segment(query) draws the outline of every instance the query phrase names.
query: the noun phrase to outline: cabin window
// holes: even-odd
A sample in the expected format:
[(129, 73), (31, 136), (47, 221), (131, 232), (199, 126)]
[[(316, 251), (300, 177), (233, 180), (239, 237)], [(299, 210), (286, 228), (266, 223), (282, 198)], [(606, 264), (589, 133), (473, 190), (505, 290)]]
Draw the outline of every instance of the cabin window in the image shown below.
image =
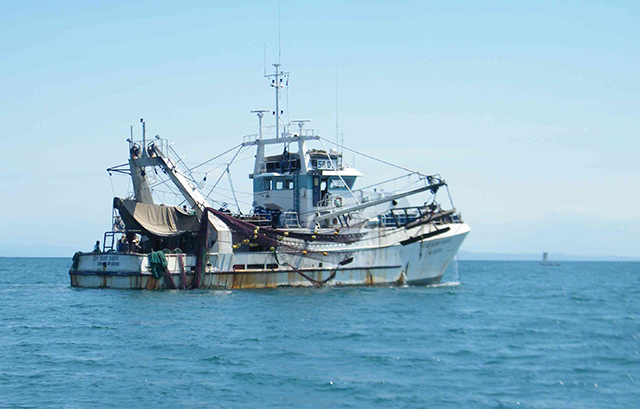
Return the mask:
[(284, 188), (284, 181), (280, 180), (277, 180), (276, 183), (276, 190), (283, 190)]
[(264, 190), (272, 190), (272, 180), (270, 179), (264, 179)]
[(286, 180), (285, 183), (285, 189), (290, 190), (294, 189), (293, 188), (293, 180)]
[(330, 179), (330, 189), (346, 189), (346, 185), (345, 184), (341, 179), (337, 178), (334, 178)]
[(354, 177), (343, 177), (343, 179), (349, 189), (353, 189), (353, 188), (355, 181), (356, 178)]

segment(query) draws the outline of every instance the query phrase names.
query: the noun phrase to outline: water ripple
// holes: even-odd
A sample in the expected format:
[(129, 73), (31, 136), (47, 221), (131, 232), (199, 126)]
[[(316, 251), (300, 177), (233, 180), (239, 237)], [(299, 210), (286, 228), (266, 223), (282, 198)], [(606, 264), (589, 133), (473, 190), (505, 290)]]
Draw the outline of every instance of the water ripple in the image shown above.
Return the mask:
[[(637, 382), (640, 365), (638, 263), (565, 263), (551, 273), (534, 262), (459, 262), (459, 278), (432, 287), (288, 289), (259, 291), (123, 291), (71, 289), (68, 284), (69, 259), (0, 259), (0, 403), (0, 407), (246, 407), (250, 408), (353, 407), (539, 407), (635, 407), (640, 398)], [(605, 275), (616, 280), (602, 280)]]

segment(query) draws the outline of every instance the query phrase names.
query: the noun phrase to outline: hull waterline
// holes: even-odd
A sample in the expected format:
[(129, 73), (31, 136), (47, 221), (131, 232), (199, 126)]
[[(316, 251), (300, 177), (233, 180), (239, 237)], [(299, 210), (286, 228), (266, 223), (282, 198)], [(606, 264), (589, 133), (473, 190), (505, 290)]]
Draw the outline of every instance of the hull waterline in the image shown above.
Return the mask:
[[(469, 231), (467, 225), (459, 224), (456, 231), (446, 236), (412, 243), (405, 246), (398, 244), (382, 248), (354, 249), (347, 252), (332, 252), (326, 259), (338, 260), (348, 254), (354, 261), (345, 266), (288, 254), (280, 254), (278, 258), (271, 252), (244, 253), (228, 255), (209, 254), (209, 262), (202, 275), (199, 289), (252, 289), (286, 287), (313, 287), (326, 280), (322, 285), (331, 286), (359, 286), (430, 285), (439, 283), (446, 270)], [(132, 254), (97, 253), (80, 255), (76, 268), (69, 271), (72, 286), (86, 288), (140, 289), (157, 290), (170, 288), (165, 277), (154, 278), (149, 267), (147, 254)], [(196, 256), (181, 254), (167, 254), (168, 270), (175, 285), (179, 288), (189, 288), (195, 280)]]

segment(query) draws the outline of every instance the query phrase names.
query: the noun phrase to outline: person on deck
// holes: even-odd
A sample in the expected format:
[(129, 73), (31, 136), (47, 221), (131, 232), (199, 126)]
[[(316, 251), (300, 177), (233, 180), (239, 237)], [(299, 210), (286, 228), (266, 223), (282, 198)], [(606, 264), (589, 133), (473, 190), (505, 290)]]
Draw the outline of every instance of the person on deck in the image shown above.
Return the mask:
[(142, 249), (140, 245), (139, 244), (139, 239), (137, 235), (134, 235), (130, 243), (130, 251), (134, 253), (141, 253)]
[(123, 235), (117, 244), (117, 252), (120, 253), (128, 253), (129, 251), (129, 245), (127, 241), (126, 242), (126, 237)]
[(100, 242), (98, 241), (97, 240), (94, 246), (93, 252), (95, 253), (99, 253), (101, 252), (100, 249)]

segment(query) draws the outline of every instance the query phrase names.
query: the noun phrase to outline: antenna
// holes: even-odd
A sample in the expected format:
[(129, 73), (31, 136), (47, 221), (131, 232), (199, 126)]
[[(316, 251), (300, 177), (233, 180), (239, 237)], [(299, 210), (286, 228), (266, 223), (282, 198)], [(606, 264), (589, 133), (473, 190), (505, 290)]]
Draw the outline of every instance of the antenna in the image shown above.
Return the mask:
[(268, 110), (255, 110), (250, 112), (253, 113), (257, 114), (257, 115), (259, 119), (259, 140), (262, 140), (263, 138), (263, 130), (262, 121), (265, 113), (270, 111)]
[(298, 136), (302, 136), (302, 131), (305, 123), (307, 123), (311, 121), (307, 119), (302, 119), (300, 120), (292, 120), (291, 122), (297, 124), (299, 128), (299, 132)]
[[(274, 112), (276, 119), (276, 139), (279, 139), (280, 135), (280, 115), (284, 112), (280, 110), (279, 102), (280, 98), (280, 89), (288, 85), (288, 77), (289, 73), (280, 71), (281, 63), (281, 1), (279, 0), (278, 3), (278, 63), (273, 65), (275, 68), (275, 73), (267, 75), (266, 72), (266, 42), (265, 45), (265, 77), (275, 77), (272, 81), (271, 86), (275, 88), (276, 94), (276, 109)], [(287, 81), (283, 84), (283, 77), (286, 77)], [(260, 123), (262, 118), (259, 113)]]
[(339, 140), (339, 134), (338, 119), (339, 121), (338, 112), (338, 69), (336, 66), (335, 85), (336, 99), (335, 103), (336, 115), (335, 113), (336, 121), (336, 144), (338, 144)]

